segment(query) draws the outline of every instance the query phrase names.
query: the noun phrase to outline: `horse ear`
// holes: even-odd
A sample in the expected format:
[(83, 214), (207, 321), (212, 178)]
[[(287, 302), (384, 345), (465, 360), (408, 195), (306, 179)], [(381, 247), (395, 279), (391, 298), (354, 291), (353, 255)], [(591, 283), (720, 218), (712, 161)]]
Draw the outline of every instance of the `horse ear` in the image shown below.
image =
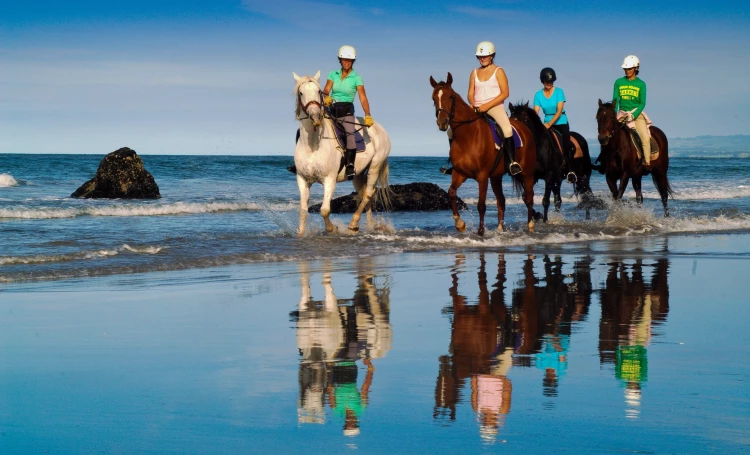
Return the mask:
[(509, 103), (509, 110), (512, 111), (514, 110), (514, 106), (510, 101)]
[(437, 83), (431, 75), (430, 77), (430, 83), (433, 88), (436, 87)]
[(320, 75), (320, 70), (318, 70), (315, 75), (314, 78), (317, 81), (319, 81)]
[(294, 71), (293, 74), (295, 81), (297, 81), (297, 82), (301, 79)]
[(453, 81), (452, 73), (448, 72), (446, 83), (447, 85), (451, 85)]
[(598, 99), (598, 104), (600, 108), (603, 104), (602, 100), (600, 99)]

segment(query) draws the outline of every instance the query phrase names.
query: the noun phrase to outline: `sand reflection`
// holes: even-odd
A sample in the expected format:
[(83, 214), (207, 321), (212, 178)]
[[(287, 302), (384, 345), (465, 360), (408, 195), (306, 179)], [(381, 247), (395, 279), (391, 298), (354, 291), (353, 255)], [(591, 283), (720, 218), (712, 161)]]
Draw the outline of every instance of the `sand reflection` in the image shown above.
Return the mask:
[[(371, 258), (363, 258), (357, 262), (356, 275), (356, 289), (351, 299), (338, 299), (332, 286), (330, 267), (326, 263), (321, 274), (324, 297), (321, 301), (312, 298), (309, 264), (304, 263), (300, 266), (301, 294), (298, 311), (292, 313), (292, 318), (296, 323), (297, 344), (301, 355), (299, 371), (298, 423), (325, 423), (325, 405), (329, 406), (335, 416), (341, 420), (344, 435), (355, 436), (360, 433), (360, 419), (369, 401), (369, 392), (374, 376), (375, 369), (373, 360), (384, 357), (391, 348), (392, 340), (392, 331), (389, 319), (390, 313), (390, 290), (386, 281), (375, 275)], [(364, 381), (358, 386), (359, 367), (357, 363), (360, 359), (366, 369)]]

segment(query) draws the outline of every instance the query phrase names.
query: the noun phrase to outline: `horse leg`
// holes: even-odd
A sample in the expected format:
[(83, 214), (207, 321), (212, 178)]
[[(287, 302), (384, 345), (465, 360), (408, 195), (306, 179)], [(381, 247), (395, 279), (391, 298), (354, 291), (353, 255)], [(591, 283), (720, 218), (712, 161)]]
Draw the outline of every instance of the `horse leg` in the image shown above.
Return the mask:
[(479, 224), (478, 235), (483, 236), (485, 231), (484, 223), (484, 219), (486, 211), (486, 197), (488, 189), (488, 178), (484, 177), (478, 177), (478, 188), (479, 190), (477, 207), (479, 215)]
[(543, 197), (542, 201), (543, 207), (543, 222), (547, 223), (548, 219), (548, 211), (550, 203), (550, 196), (553, 190), (554, 183), (550, 180), (552, 180), (549, 176), (545, 181), (545, 188)]
[(310, 188), (311, 184), (309, 183), (298, 174), (297, 177), (297, 181), (300, 194), (299, 219), (298, 236), (302, 237), (305, 233), (307, 216), (308, 214), (308, 207)]
[(634, 175), (632, 178), (632, 182), (636, 195), (636, 201), (639, 205), (643, 203), (642, 188), (642, 176), (640, 175)]
[(616, 201), (618, 198), (618, 194), (617, 179), (613, 178), (608, 175), (606, 177), (606, 181), (609, 188), (612, 194), (613, 199)]
[(656, 172), (652, 172), (652, 178), (660, 196), (664, 210), (664, 217), (670, 217), (669, 212), (667, 204), (669, 195), (668, 188), (668, 181), (666, 175), (667, 174), (663, 174), (657, 170)]
[(498, 232), (504, 232), (504, 226), (505, 198), (503, 191), (502, 184), (502, 176), (490, 178), (491, 187), (495, 195), (496, 199), (497, 208), (498, 216)]
[(554, 209), (557, 213), (560, 211), (562, 202), (561, 197), (561, 182), (558, 177), (555, 177), (554, 184), (552, 190), (554, 197)]
[(332, 177), (327, 177), (324, 183), (324, 193), (323, 200), (320, 213), (324, 220), (325, 224), (326, 231), (330, 233), (336, 229), (330, 220), (330, 203), (335, 189), (336, 181), (336, 176)]
[(451, 174), (452, 178), (451, 185), (448, 191), (448, 195), (450, 200), (456, 229), (460, 232), (465, 231), (466, 227), (465, 222), (460, 219), (457, 207), (457, 189), (468, 179), (460, 173), (455, 171)]
[(355, 188), (360, 197), (360, 202), (353, 216), (349, 225), (349, 230), (352, 232), (359, 232), (359, 222), (363, 211), (367, 211), (368, 226), (372, 225), (372, 208), (370, 203), (375, 191), (375, 187), (379, 173), (379, 169), (371, 168), (367, 174), (366, 181), (359, 180), (359, 176), (355, 177), (354, 182)]
[(623, 172), (620, 178), (620, 182), (619, 189), (617, 195), (617, 200), (621, 200), (623, 196), (628, 183), (630, 179), (630, 177), (628, 173), (627, 172)]
[(527, 224), (529, 232), (534, 232), (535, 224), (533, 220), (533, 212), (534, 214), (533, 206), (534, 190), (533, 192), (534, 182), (534, 178), (532, 173), (528, 175), (524, 175), (524, 186), (523, 199), (527, 207)]

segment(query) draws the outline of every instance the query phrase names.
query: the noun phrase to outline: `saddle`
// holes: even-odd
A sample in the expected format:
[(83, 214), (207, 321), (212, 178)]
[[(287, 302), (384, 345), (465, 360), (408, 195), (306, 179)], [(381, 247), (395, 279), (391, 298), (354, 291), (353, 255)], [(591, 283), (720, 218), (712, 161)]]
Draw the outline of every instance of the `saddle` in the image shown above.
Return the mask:
[[(573, 145), (574, 149), (574, 159), (583, 158), (583, 152), (581, 146), (572, 134), (570, 137), (570, 141)], [(549, 130), (553, 133), (552, 135), (556, 142), (559, 150), (562, 155), (562, 136), (560, 132), (553, 128)]]
[[(635, 129), (627, 127), (628, 132), (629, 131), (631, 140), (637, 151), (637, 154), (640, 161), (644, 161), (643, 156), (643, 147), (641, 139), (639, 135)], [(658, 144), (652, 136), (650, 136), (651, 154), (651, 160), (653, 161), (659, 157), (659, 153)]]
[[(362, 132), (364, 130), (363, 119), (357, 117), (355, 127), (355, 143), (357, 152), (362, 152), (366, 150), (366, 144)], [(327, 119), (332, 122), (338, 144), (341, 149), (346, 150), (346, 132), (343, 127), (343, 125), (335, 121), (331, 116), (326, 116)]]
[[(495, 145), (496, 150), (501, 150), (504, 140), (504, 135), (500, 125), (495, 122), (493, 118), (486, 114), (482, 114), (481, 116), (489, 125), (492, 132), (493, 138)], [(512, 136), (517, 150), (523, 146), (520, 136), (515, 128), (511, 124), (512, 132)]]

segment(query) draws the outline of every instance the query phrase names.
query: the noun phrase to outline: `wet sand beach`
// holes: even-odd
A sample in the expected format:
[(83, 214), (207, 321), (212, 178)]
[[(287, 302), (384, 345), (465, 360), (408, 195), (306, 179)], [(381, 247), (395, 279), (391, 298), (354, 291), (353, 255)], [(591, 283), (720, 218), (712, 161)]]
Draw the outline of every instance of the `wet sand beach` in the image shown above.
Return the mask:
[(702, 235), (674, 235), (589, 242), (567, 251), (564, 245), (540, 245), (257, 264), (56, 281), (5, 284), (0, 292), (0, 397), (0, 453), (385, 453), (478, 453), (498, 451), (540, 453), (739, 453), (750, 449), (749, 335), (750, 235), (713, 233)]

